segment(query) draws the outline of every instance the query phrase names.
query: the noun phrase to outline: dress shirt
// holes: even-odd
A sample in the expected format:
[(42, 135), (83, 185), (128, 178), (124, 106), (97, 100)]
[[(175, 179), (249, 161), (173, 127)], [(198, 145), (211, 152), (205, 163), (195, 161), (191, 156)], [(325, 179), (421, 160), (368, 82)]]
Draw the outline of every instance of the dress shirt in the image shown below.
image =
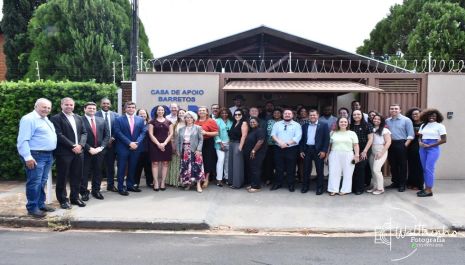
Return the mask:
[[(95, 126), (97, 126), (96, 122), (96, 118), (95, 116), (91, 117), (87, 115), (84, 116), (86, 117), (88, 121), (92, 128), (92, 123), (91, 119), (93, 119)], [(101, 152), (104, 148), (105, 147), (101, 146), (97, 148), (101, 149), (100, 150)]]
[(233, 116), (234, 114), (234, 113), (237, 109), (237, 107), (235, 106), (233, 106), (229, 108), (230, 111)]
[(391, 132), (392, 140), (410, 140), (414, 139), (414, 135), (413, 124), (411, 120), (401, 114), (400, 114), (396, 117), (391, 117), (385, 120), (388, 127)]
[(331, 131), (332, 127), (332, 125), (336, 123), (337, 119), (338, 118), (332, 115), (328, 116), (330, 117), (320, 116), (319, 118), (319, 122), (326, 124), (328, 127), (329, 131)]
[(176, 124), (178, 118), (177, 115), (172, 115), (171, 113), (169, 116), (168, 114), (165, 118), (168, 120), (174, 125)]
[(291, 141), (291, 140), (295, 142), (294, 144), (290, 144), (289, 147), (292, 147), (298, 145), (300, 140), (301, 140), (302, 134), (302, 129), (299, 123), (296, 122), (292, 120), (288, 122), (282, 120), (280, 121), (275, 123), (272, 130), (271, 135), (276, 137), (282, 141), (286, 142)]
[(318, 122), (317, 120), (315, 123), (311, 123), (311, 122), (308, 123), (307, 140), (307, 145), (315, 145), (315, 139)]
[(112, 132), (111, 121), (111, 113), (110, 111), (104, 112), (106, 111), (101, 110), (102, 114), (103, 117), (106, 122), (108, 123), (109, 132), (110, 136)]
[(77, 132), (76, 122), (74, 116), (74, 114), (71, 114), (69, 115), (63, 112), (63, 113), (66, 117), (70, 123), (74, 133), (75, 137), (75, 145), (77, 145), (79, 144)]
[(33, 159), (31, 154), (31, 150), (38, 151), (52, 151), (56, 149), (57, 143), (57, 137), (53, 123), (46, 117), (42, 118), (35, 110), (22, 117), (19, 128), (19, 133), (17, 139), (17, 147), (18, 151), (22, 158), (26, 161)]

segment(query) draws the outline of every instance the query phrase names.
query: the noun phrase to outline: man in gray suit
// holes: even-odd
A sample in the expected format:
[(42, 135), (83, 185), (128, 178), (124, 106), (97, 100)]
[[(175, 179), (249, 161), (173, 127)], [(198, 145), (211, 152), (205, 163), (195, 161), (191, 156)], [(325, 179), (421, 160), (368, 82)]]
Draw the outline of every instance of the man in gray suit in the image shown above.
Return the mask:
[(100, 103), (101, 110), (96, 113), (95, 116), (104, 118), (105, 121), (108, 125), (109, 132), (110, 138), (107, 145), (105, 149), (106, 149), (104, 157), (104, 164), (105, 172), (104, 176), (107, 180), (107, 191), (119, 192), (114, 185), (115, 167), (116, 153), (114, 147), (114, 143), (115, 139), (113, 131), (113, 126), (115, 119), (120, 116), (116, 113), (110, 110), (111, 106), (111, 101), (107, 98), (103, 98)]

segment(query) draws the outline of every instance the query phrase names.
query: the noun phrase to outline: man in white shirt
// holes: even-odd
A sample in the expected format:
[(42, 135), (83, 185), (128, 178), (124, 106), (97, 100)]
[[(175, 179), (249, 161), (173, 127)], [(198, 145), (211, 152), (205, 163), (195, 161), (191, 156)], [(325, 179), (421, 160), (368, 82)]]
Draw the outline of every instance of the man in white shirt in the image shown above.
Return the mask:
[(167, 119), (173, 124), (176, 124), (178, 116), (179, 107), (178, 104), (175, 103), (171, 103), (170, 106), (170, 114), (165, 117)]
[(242, 95), (238, 95), (234, 96), (233, 100), (235, 105), (229, 108), (229, 110), (230, 110), (233, 115), (234, 113), (237, 109), (243, 108), (242, 107), (242, 102), (245, 101), (244, 97)]

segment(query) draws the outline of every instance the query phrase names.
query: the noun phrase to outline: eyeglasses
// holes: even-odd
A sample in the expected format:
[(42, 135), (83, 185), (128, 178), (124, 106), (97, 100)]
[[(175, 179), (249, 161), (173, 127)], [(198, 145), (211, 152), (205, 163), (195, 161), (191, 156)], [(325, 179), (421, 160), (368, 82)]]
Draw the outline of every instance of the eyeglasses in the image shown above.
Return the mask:
[(242, 114), (234, 114), (234, 116), (242, 116)]

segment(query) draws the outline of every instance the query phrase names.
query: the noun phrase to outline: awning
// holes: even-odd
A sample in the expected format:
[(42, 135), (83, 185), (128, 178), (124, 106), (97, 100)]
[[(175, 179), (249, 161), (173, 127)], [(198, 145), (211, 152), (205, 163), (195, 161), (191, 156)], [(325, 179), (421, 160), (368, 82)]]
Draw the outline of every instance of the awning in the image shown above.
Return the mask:
[(341, 93), (356, 92), (382, 92), (383, 90), (378, 88), (351, 81), (231, 81), (225, 85), (223, 89), (227, 91), (256, 92), (337, 92)]

